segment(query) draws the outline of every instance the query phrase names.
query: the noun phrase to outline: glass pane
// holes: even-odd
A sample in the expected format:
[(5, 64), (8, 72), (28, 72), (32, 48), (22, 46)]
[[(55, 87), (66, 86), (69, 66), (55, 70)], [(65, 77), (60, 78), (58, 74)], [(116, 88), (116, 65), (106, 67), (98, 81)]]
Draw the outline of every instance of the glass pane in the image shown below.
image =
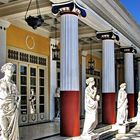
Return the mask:
[(21, 66), (20, 69), (20, 74), (23, 75), (27, 75), (27, 68), (25, 66)]
[(27, 114), (27, 106), (21, 106), (21, 114)]
[(42, 69), (39, 70), (39, 75), (40, 77), (44, 77), (44, 70)]
[(27, 97), (25, 96), (21, 96), (21, 104), (27, 104)]
[(30, 68), (30, 75), (32, 76), (36, 76), (36, 69), (34, 68)]
[(17, 72), (17, 67), (15, 63), (14, 66), (14, 70), (15, 68), (14, 73), (15, 75)]
[(44, 105), (40, 105), (40, 113), (43, 113), (44, 111)]
[(60, 72), (57, 72), (57, 79), (60, 79)]
[(13, 81), (16, 85), (16, 75), (13, 75), (12, 78)]
[(32, 77), (30, 77), (30, 84), (32, 85), (36, 85), (36, 78)]
[(40, 96), (40, 101), (39, 99), (40, 104), (44, 104), (44, 96)]
[(27, 78), (24, 76), (22, 76), (20, 77), (21, 81), (21, 85), (27, 85)]
[(40, 77), (40, 86), (44, 86), (44, 79), (41, 79)]
[(44, 87), (40, 87), (40, 95), (44, 95)]
[(57, 68), (60, 68), (60, 62), (57, 62)]
[(57, 80), (57, 87), (60, 87), (60, 80)]
[(25, 86), (21, 86), (21, 95), (26, 95), (27, 91), (27, 87)]

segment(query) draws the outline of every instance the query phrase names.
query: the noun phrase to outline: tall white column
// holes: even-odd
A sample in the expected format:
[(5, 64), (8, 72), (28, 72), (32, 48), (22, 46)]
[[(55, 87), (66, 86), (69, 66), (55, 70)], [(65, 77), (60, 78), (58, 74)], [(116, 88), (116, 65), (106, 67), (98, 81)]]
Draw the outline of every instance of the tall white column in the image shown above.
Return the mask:
[(83, 117), (85, 108), (84, 106), (85, 104), (84, 105), (85, 95), (86, 81), (86, 60), (87, 52), (83, 51), (82, 52), (82, 75), (81, 73), (82, 77), (82, 87), (81, 100), (81, 114)]
[[(9, 22), (4, 20), (0, 20), (0, 69), (2, 65), (6, 63), (6, 29), (9, 27), (10, 23)], [(1, 79), (2, 75), (0, 72), (0, 77)]]
[(115, 94), (115, 63), (114, 46), (114, 40), (117, 40), (118, 42), (119, 38), (117, 34), (116, 34), (111, 30), (112, 31), (101, 32), (97, 32), (96, 37), (103, 40), (102, 43), (102, 109), (103, 123), (112, 124), (116, 123), (115, 122), (116, 117)]
[(133, 53), (125, 53), (124, 57), (124, 61), (125, 67), (124, 65), (125, 73), (125, 81), (127, 85), (126, 90), (128, 94), (134, 94), (134, 68), (133, 57)]
[(72, 0), (70, 1), (62, 3), (54, 4), (53, 3), (52, 12), (55, 14), (59, 14), (61, 17), (61, 30), (60, 34), (61, 46), (61, 50), (60, 54), (61, 54), (60, 60), (61, 64), (60, 69), (60, 91), (61, 89), (60, 98), (60, 135), (67, 136), (76, 136), (80, 135), (80, 101), (79, 80), (79, 64), (78, 43), (78, 15), (80, 15), (84, 17), (86, 16), (86, 13), (83, 7), (76, 3), (77, 2)]
[(108, 39), (104, 40), (103, 39), (102, 52), (102, 78), (103, 76), (102, 83), (102, 92), (105, 93), (115, 93), (115, 65), (114, 61), (115, 63), (114, 58), (115, 60), (114, 55), (114, 40)]
[(78, 19), (77, 15), (71, 14), (65, 14), (61, 16), (61, 52), (61, 75), (60, 79), (61, 79), (60, 83), (61, 87), (61, 91), (69, 91), (67, 90), (74, 91), (79, 91), (79, 62), (78, 57), (79, 59), (78, 50)]
[(124, 55), (124, 71), (125, 77), (126, 89), (128, 96), (127, 94), (128, 102), (128, 117), (130, 118), (134, 117), (135, 113), (134, 110), (135, 112), (134, 105), (135, 105), (134, 98), (134, 62), (133, 57), (135, 50), (133, 47), (128, 47), (130, 48), (124, 48), (123, 50), (125, 54)]
[(50, 120), (53, 120), (55, 116), (55, 97), (54, 99), (55, 95), (55, 94), (57, 86), (57, 74), (56, 61), (52, 60), (52, 49), (54, 44), (55, 46), (55, 41), (56, 40), (52, 39), (50, 41)]

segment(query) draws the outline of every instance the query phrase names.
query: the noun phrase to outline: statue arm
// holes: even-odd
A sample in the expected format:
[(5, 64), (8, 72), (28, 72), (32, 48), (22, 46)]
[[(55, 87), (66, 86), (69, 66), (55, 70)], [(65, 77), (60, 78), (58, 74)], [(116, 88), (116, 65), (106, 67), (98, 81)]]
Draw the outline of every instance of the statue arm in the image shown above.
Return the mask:
[(85, 93), (89, 95), (91, 97), (89, 98), (95, 99), (96, 94), (97, 92), (97, 88), (95, 86), (94, 89), (90, 88), (90, 90), (87, 86)]

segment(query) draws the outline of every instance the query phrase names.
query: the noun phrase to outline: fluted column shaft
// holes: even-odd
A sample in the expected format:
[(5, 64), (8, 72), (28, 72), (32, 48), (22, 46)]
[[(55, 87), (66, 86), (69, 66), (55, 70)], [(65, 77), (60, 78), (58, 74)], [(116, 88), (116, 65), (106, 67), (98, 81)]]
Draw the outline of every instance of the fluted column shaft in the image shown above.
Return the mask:
[(128, 96), (127, 95), (128, 101), (128, 117), (130, 118), (134, 117), (134, 66), (133, 57), (133, 53), (129, 52), (130, 53), (125, 53), (124, 58), (124, 70), (125, 78), (125, 82), (127, 86), (126, 85), (126, 89)]
[(79, 91), (79, 68), (78, 51), (78, 16), (73, 14), (65, 14), (61, 16), (61, 52), (61, 87), (61, 91)]

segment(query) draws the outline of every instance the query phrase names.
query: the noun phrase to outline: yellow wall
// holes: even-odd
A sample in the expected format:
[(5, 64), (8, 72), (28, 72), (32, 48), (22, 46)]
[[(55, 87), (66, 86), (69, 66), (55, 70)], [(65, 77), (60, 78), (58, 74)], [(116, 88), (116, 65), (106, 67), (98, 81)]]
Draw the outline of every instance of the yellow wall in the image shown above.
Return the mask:
[[(28, 31), (17, 27), (12, 25), (10, 25), (10, 26), (7, 30), (7, 46), (10, 46), (26, 50), (26, 51), (35, 52), (33, 53), (38, 53), (40, 54), (49, 56), (50, 46), (50, 39), (48, 38), (43, 37)], [(35, 42), (35, 46), (34, 49), (29, 49), (26, 44), (26, 37), (29, 36), (33, 37)], [(28, 44), (32, 46), (32, 39), (30, 38), (29, 37)]]

